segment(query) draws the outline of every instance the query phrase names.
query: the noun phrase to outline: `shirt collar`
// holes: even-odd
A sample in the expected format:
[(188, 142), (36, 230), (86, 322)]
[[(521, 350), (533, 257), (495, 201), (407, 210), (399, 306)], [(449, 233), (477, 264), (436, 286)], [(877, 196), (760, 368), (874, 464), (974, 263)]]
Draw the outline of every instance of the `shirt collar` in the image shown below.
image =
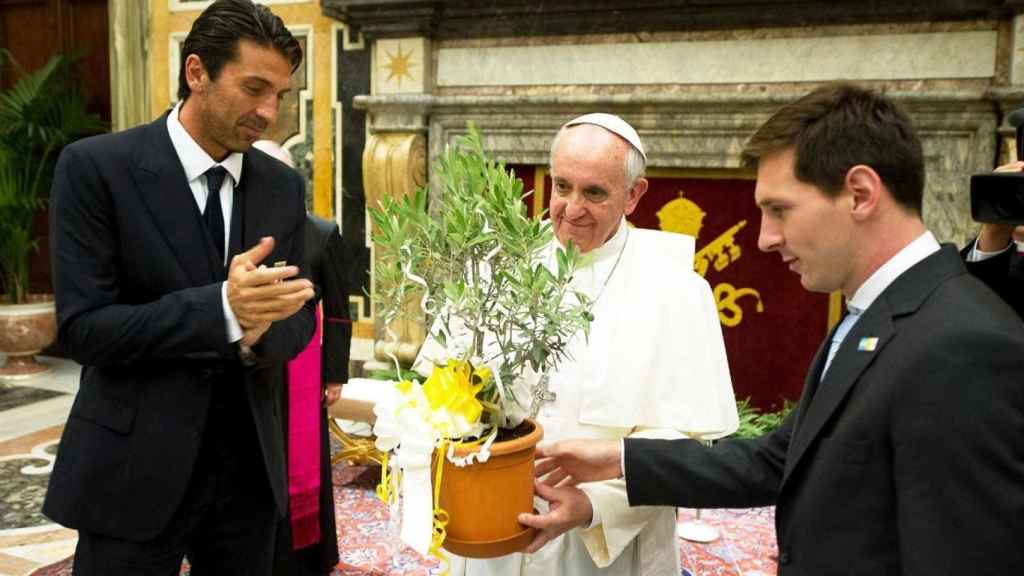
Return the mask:
[[(199, 178), (209, 169), (217, 164), (188, 133), (179, 120), (179, 113), (182, 103), (177, 103), (168, 116), (167, 128), (173, 146), (185, 171), (187, 180), (191, 182)], [(228, 155), (224, 160), (219, 163), (231, 176), (235, 187), (240, 181), (243, 162), (243, 153), (236, 152)]]
[(857, 290), (849, 301), (847, 305), (860, 311), (866, 310), (887, 287), (908, 269), (940, 249), (940, 245), (930, 231), (926, 231), (902, 249), (872, 274)]
[(628, 224), (624, 216), (622, 218), (615, 234), (602, 245), (596, 248), (584, 256), (585, 262), (599, 262), (611, 258), (617, 258), (625, 243), (628, 235)]

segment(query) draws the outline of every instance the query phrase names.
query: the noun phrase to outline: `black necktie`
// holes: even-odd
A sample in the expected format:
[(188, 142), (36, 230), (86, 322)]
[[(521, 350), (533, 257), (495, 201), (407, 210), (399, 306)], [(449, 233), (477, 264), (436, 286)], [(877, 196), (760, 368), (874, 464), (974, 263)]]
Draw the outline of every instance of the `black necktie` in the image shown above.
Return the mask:
[(204, 215), (204, 220), (222, 265), (224, 261), (224, 239), (225, 233), (224, 221), (219, 192), (227, 172), (223, 167), (216, 165), (205, 172), (208, 193)]

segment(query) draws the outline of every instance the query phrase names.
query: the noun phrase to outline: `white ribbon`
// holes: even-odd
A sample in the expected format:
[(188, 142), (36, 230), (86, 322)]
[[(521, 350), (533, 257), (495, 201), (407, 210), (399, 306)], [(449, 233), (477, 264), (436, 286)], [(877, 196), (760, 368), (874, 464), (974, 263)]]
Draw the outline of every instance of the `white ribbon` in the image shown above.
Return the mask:
[(455, 466), (461, 468), (472, 464), (476, 462), (484, 463), (490, 458), (490, 448), (496, 438), (498, 431), (498, 427), (494, 427), (491, 433), (485, 441), (480, 447), (478, 451), (467, 454), (465, 457), (458, 457), (454, 455), (455, 445), (450, 443), (445, 457)]
[(410, 399), (397, 391), (376, 404), (374, 409), (377, 419), (374, 428), (376, 448), (385, 451), (395, 450), (392, 465), (402, 473), (401, 500), (401, 540), (418, 552), (424, 555), (429, 553), (433, 527), (433, 498), (431, 482), (431, 457), (437, 440), (436, 433), (420, 409), (414, 404), (416, 393), (423, 394), (415, 383), (410, 391), (414, 398)]

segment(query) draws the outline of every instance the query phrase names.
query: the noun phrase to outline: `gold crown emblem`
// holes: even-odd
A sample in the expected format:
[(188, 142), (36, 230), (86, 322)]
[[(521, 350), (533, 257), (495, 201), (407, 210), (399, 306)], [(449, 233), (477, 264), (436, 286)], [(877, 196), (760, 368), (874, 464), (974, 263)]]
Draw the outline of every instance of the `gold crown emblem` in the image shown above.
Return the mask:
[(706, 213), (694, 202), (683, 197), (684, 191), (680, 189), (678, 198), (668, 202), (661, 207), (656, 214), (659, 220), (660, 230), (689, 235), (697, 238), (701, 229)]

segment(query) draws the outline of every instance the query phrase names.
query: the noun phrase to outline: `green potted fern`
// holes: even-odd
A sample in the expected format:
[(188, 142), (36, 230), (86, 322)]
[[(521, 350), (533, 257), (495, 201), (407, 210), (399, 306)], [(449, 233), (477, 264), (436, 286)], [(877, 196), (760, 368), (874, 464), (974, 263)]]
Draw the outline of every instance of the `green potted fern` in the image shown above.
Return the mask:
[[(103, 131), (104, 126), (99, 117), (87, 111), (84, 98), (72, 78), (70, 60), (57, 54), (39, 69), (26, 73), (10, 88), (0, 93), (0, 350), (8, 359), (0, 369), (0, 379), (9, 380), (28, 376), (46, 370), (45, 366), (34, 361), (33, 355), (50, 344), (56, 336), (55, 317), (52, 294), (29, 294), (29, 260), (38, 249), (39, 238), (33, 235), (32, 225), (35, 215), (45, 207), (56, 159), (64, 145), (78, 137)], [(8, 65), (21, 72), (8, 51), (0, 49), (0, 65)]]

